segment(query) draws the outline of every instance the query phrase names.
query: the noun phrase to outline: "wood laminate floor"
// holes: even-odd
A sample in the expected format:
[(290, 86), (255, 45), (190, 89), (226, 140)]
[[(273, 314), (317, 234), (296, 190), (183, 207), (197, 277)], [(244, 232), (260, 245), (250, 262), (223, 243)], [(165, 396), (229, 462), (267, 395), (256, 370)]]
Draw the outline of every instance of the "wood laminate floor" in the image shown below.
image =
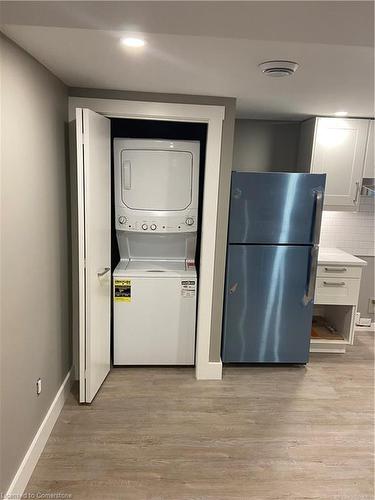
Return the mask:
[(92, 406), (79, 406), (73, 394), (66, 403), (27, 488), (27, 493), (71, 493), (73, 499), (177, 499), (308, 499), (373, 500), (373, 334), (361, 333), (346, 354), (312, 354), (308, 367), (225, 367), (223, 381), (195, 381), (193, 368), (143, 368), (113, 369)]

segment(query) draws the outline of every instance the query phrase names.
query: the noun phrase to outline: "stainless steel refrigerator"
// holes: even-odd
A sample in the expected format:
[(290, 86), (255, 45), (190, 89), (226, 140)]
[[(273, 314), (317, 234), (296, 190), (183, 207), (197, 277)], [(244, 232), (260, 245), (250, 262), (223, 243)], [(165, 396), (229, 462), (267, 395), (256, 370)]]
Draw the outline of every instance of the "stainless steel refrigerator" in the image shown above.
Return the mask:
[(308, 363), (318, 249), (325, 182), (325, 175), (290, 173), (257, 173), (233, 172), (232, 179), (226, 278), (222, 351), (222, 361), (229, 363)]

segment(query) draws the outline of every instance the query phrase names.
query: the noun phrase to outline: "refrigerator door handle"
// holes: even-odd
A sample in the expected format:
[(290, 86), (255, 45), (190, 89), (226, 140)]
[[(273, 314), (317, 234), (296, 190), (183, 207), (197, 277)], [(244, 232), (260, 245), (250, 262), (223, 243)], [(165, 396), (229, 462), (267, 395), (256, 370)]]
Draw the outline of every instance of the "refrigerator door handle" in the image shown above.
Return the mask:
[(314, 190), (315, 200), (315, 214), (314, 218), (313, 241), (314, 246), (315, 244), (319, 244), (321, 225), (323, 206), (323, 192), (319, 190)]
[(315, 289), (316, 281), (316, 277), (318, 261), (318, 253), (319, 249), (318, 245), (314, 245), (311, 249), (310, 258), (309, 274), (307, 286), (307, 291), (304, 296), (303, 301), (305, 306), (312, 302), (314, 298)]

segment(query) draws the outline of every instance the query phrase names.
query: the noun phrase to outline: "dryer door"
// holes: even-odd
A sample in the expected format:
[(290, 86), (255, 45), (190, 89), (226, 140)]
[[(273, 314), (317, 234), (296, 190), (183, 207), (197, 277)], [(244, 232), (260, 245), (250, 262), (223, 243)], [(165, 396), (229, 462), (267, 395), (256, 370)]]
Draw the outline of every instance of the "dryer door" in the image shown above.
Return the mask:
[(129, 209), (148, 211), (178, 211), (187, 209), (192, 201), (193, 163), (192, 152), (164, 150), (141, 150), (123, 149), (121, 153), (121, 195), (122, 201)]

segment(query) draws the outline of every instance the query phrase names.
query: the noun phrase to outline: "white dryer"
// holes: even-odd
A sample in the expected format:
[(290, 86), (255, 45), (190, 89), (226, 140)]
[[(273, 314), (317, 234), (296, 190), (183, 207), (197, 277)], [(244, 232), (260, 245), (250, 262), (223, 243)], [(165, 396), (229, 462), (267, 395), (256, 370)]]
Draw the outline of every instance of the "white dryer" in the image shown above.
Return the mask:
[(132, 232), (171, 233), (197, 232), (198, 201), (199, 169), (199, 141), (176, 141), (141, 139), (128, 139), (114, 138), (115, 196), (116, 230)]
[(197, 278), (194, 265), (188, 266), (185, 261), (177, 260), (159, 261), (124, 260), (116, 267), (113, 277), (114, 317), (114, 365), (194, 365)]

